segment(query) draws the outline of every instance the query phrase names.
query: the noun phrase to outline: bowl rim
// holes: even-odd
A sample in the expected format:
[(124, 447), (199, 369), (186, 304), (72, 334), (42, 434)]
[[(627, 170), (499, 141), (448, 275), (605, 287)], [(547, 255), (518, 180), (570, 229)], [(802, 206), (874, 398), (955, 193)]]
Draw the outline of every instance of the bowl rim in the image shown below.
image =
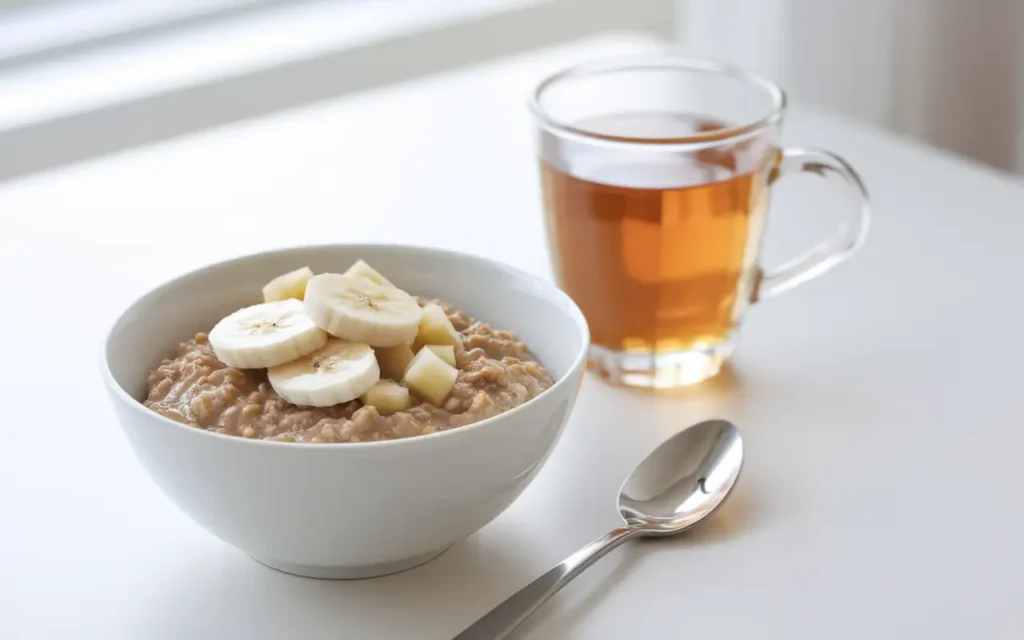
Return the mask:
[[(415, 244), (360, 243), (327, 243), (296, 245), (250, 253), (206, 264), (161, 282), (139, 295), (118, 314), (105, 331), (100, 351), (100, 368), (104, 383), (111, 392), (131, 408), (172, 428), (183, 429), (198, 435), (246, 445), (280, 448), (297, 448), (303, 451), (364, 450), (415, 446), (414, 442), (435, 443), (465, 432), (486, 428), (504, 418), (519, 413), (544, 395), (554, 392), (567, 384), (577, 383), (572, 372), (583, 371), (590, 344), (590, 330), (583, 313), (572, 299), (556, 285), (536, 275), (491, 258), (461, 251)], [(439, 254), (445, 257), (465, 260), (501, 270), (531, 282), (550, 294), (551, 298), (566, 303), (569, 314), (581, 332), (581, 347), (566, 373), (541, 394), (507, 411), (464, 426), (428, 434), (390, 440), (350, 443), (315, 443), (283, 442), (264, 439), (252, 439), (219, 433), (173, 420), (147, 408), (124, 389), (112, 375), (107, 357), (108, 348), (116, 329), (127, 314), (142, 301), (160, 291), (208, 270), (276, 255), (312, 250), (328, 250), (332, 249), (359, 250), (409, 250), (426, 254)]]

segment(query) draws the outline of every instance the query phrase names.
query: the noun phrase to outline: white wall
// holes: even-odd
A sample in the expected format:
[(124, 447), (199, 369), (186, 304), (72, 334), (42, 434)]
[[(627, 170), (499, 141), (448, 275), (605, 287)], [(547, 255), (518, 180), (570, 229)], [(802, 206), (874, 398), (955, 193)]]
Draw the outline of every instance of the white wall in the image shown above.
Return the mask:
[(816, 104), (917, 138), (1000, 167), (1024, 171), (1024, 0), (681, 0), (680, 29), (684, 45), (695, 53), (727, 59), (770, 75), (785, 86), (794, 99)]

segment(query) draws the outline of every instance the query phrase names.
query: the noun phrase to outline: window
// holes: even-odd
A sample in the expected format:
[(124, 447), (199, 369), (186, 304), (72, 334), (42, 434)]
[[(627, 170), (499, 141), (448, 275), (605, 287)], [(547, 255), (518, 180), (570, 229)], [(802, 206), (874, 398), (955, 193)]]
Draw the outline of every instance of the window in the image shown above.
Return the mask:
[(670, 38), (674, 30), (674, 0), (445, 0), (0, 0), (0, 179), (186, 133), (195, 130), (512, 53), (607, 31), (640, 31)]
[(0, 62), (7, 66), (72, 54), (86, 47), (121, 42), (128, 38), (144, 37), (172, 28), (181, 28), (210, 19), (227, 19), (264, 6), (279, 3), (283, 0), (0, 0)]

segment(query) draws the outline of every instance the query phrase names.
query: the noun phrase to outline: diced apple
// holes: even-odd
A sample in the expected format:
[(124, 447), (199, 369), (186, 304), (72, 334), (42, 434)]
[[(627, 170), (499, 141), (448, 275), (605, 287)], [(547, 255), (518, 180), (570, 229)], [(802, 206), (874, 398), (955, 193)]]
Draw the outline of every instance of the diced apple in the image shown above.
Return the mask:
[(377, 284), (385, 286), (394, 286), (390, 281), (364, 261), (359, 259), (343, 274), (349, 276), (360, 277), (371, 281)]
[(455, 329), (444, 310), (437, 304), (432, 303), (424, 307), (419, 326), (415, 344), (419, 346), (428, 345), (452, 345), (461, 350), (462, 342), (461, 336)]
[(303, 300), (308, 283), (315, 273), (308, 267), (303, 267), (275, 278), (263, 287), (263, 294), (264, 302), (274, 302), (289, 299)]
[(437, 356), (452, 367), (456, 367), (455, 348), (451, 345), (425, 345), (423, 348), (432, 350)]
[(457, 379), (457, 369), (445, 362), (430, 349), (423, 348), (415, 355), (406, 372), (404, 381), (406, 386), (417, 395), (436, 406), (442, 406)]
[(406, 371), (414, 356), (411, 346), (405, 342), (394, 347), (376, 348), (375, 352), (379, 367), (381, 377), (397, 381), (401, 381), (404, 377)]
[(393, 382), (388, 380), (380, 380), (361, 397), (363, 404), (375, 407), (381, 415), (386, 415), (405, 410), (409, 408), (411, 403), (409, 389)]

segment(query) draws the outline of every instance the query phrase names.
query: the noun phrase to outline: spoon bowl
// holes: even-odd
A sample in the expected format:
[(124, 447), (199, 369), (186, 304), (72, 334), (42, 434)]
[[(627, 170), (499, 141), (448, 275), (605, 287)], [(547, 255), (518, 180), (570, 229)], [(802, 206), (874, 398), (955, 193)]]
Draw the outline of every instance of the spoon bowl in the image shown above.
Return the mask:
[(456, 637), (455, 640), (498, 640), (504, 637), (543, 603), (601, 557), (630, 538), (640, 536), (665, 536), (677, 534), (703, 521), (722, 505), (739, 478), (743, 460), (743, 443), (737, 427), (724, 420), (709, 420), (695, 425), (670, 437), (643, 460), (622, 485), (618, 501), (619, 511), (626, 526), (614, 530), (591, 543), (514, 594)]
[(726, 420), (710, 420), (695, 425), (666, 440), (642, 461), (622, 485), (618, 501), (619, 513), (628, 525), (638, 528), (641, 535), (655, 536), (679, 533), (703, 520), (723, 504), (739, 477), (743, 460), (743, 443), (737, 428)]

